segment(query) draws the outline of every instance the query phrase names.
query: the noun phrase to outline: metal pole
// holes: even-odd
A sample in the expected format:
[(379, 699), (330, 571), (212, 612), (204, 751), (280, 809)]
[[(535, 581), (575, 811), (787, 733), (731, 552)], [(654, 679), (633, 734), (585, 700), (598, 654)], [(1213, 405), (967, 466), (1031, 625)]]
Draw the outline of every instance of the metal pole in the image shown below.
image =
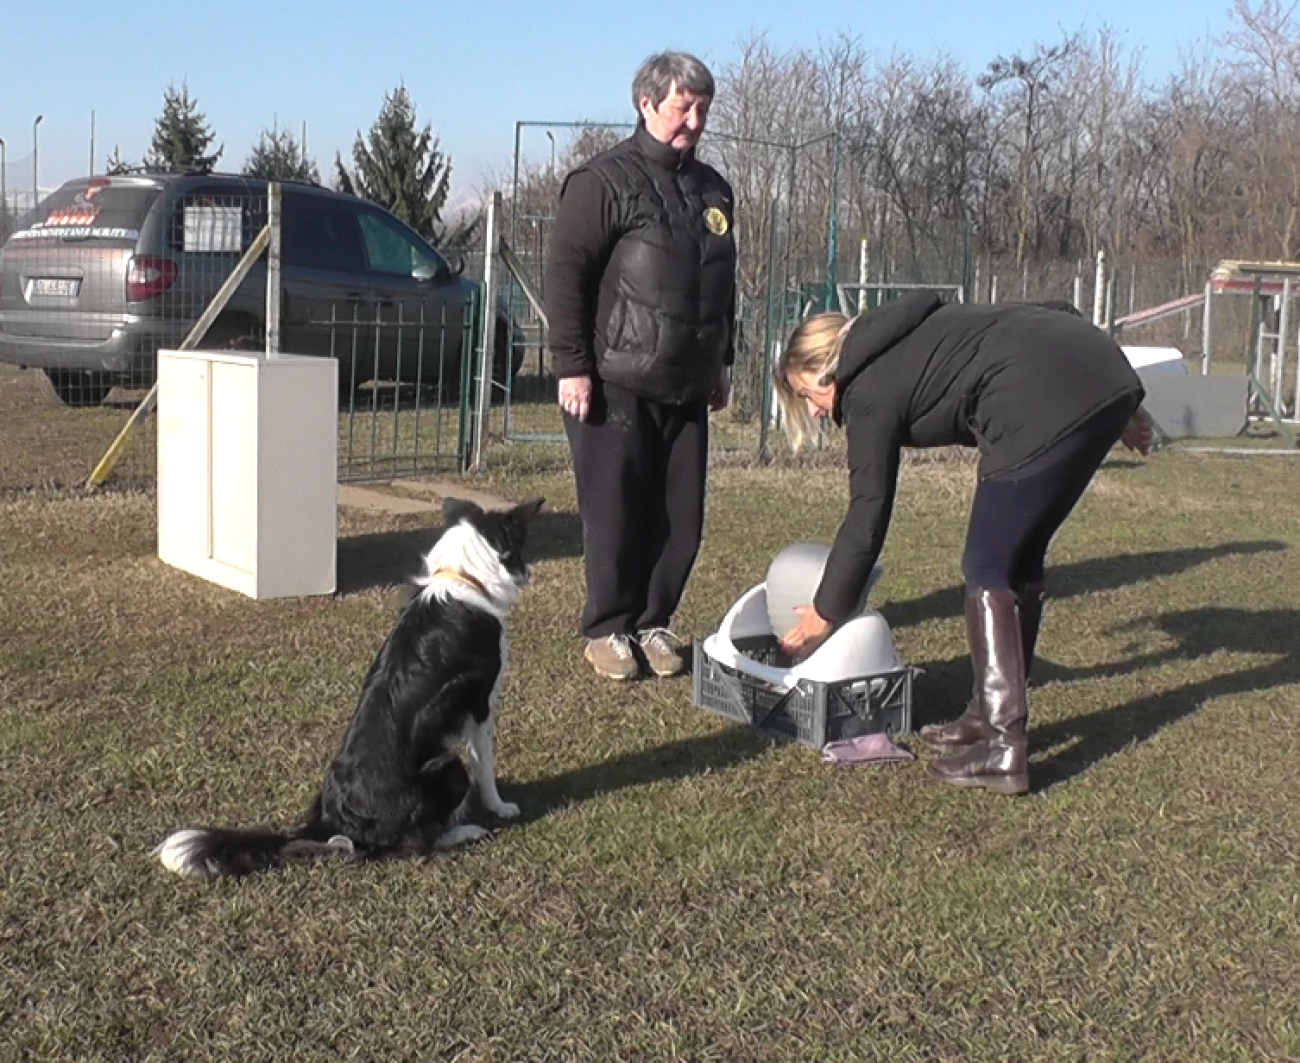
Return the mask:
[(765, 462), (771, 457), (768, 444), (773, 405), (774, 376), (773, 371), (774, 314), (773, 295), (777, 291), (776, 264), (779, 253), (779, 201), (774, 197), (770, 204), (769, 219), (768, 264), (762, 347), (759, 460)]
[[(521, 136), (523, 125), (522, 121), (515, 122), (512, 188), (512, 199), (510, 245), (513, 248), (518, 246), (518, 200), (520, 169)], [(489, 245), (489, 258), (491, 253), (491, 245)]]
[(1282, 301), (1279, 314), (1278, 332), (1271, 375), (1271, 383), (1274, 403), (1280, 412), (1284, 412), (1283, 384), (1285, 372), (1287, 337), (1290, 315), (1290, 306), (1292, 294), (1292, 280), (1289, 276), (1284, 278)]
[[(476, 404), (477, 408), (472, 434), (471, 471), (481, 471), (490, 410), (495, 340), (497, 325), (495, 310), (497, 290), (497, 262), (500, 239), (498, 231), (502, 206), (502, 197), (500, 191), (494, 192), (489, 202), (486, 221), (486, 248), (482, 294), (483, 327), (481, 331), (483, 342)], [(462, 367), (472, 364), (470, 358), (464, 357)]]
[(795, 196), (797, 161), (797, 148), (792, 144), (790, 148), (790, 165), (788, 177), (785, 228), (784, 236), (786, 253), (783, 268), (782, 303), (784, 307), (785, 287), (789, 280), (794, 251), (794, 224), (796, 216), (795, 205)]
[(1207, 280), (1204, 291), (1205, 295), (1203, 305), (1202, 328), (1202, 376), (1209, 375), (1211, 362), (1212, 338), (1212, 320), (1213, 282)]
[(93, 108), (91, 112), (90, 135), (89, 168), (88, 174), (93, 176), (96, 172), (95, 165), (95, 122), (96, 114)]
[(1251, 379), (1249, 397), (1250, 409), (1259, 408), (1258, 397), (1259, 389), (1258, 384), (1257, 367), (1259, 352), (1258, 346), (1259, 342), (1258, 333), (1261, 327), (1260, 298), (1261, 283), (1258, 274), (1255, 278), (1251, 300), (1251, 316), (1245, 357), (1248, 373)]
[(860, 315), (867, 310), (867, 285), (869, 281), (868, 239), (864, 236), (860, 241), (860, 248), (858, 278), (859, 288), (857, 300), (857, 310)]
[(974, 264), (973, 235), (973, 224), (968, 216), (963, 217), (963, 252), (962, 275), (962, 290), (958, 301), (965, 303), (968, 298), (973, 302), (977, 297), (975, 293), (976, 286), (974, 278), (977, 268)]
[(836, 305), (836, 271), (838, 215), (838, 189), (841, 153), (841, 137), (838, 129), (834, 135), (834, 150), (831, 189), (831, 199), (828, 224), (829, 228), (827, 248), (827, 273), (824, 309), (829, 311)]
[(1098, 249), (1096, 260), (1093, 299), (1093, 324), (1101, 328), (1104, 321), (1105, 279), (1106, 275), (1105, 268), (1105, 249)]
[(1298, 333), (1296, 347), (1297, 356), (1296, 373), (1294, 384), (1293, 398), (1291, 410), (1293, 418), (1300, 419), (1300, 335)]
[(39, 203), (39, 175), (38, 152), (38, 128), (43, 118), (43, 114), (36, 116), (33, 125), (33, 211)]
[(281, 342), (281, 246), (282, 187), (280, 182), (271, 180), (268, 184), (268, 216), (267, 223), (269, 231), (267, 274), (265, 350), (267, 357), (279, 355)]
[(8, 234), (8, 205), (6, 184), (7, 176), (7, 146), (4, 138), (0, 137), (0, 239), (7, 238)]

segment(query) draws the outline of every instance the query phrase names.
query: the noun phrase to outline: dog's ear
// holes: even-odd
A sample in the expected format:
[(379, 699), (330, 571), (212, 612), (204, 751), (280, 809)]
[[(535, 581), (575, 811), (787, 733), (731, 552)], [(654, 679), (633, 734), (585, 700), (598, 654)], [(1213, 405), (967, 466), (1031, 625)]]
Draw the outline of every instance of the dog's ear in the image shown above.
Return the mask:
[(483, 512), (481, 508), (471, 501), (448, 496), (443, 502), (442, 510), (445, 526), (451, 527), (463, 520), (470, 519), (476, 516), (482, 516)]
[(515, 506), (511, 511), (512, 515), (526, 521), (532, 519), (541, 509), (545, 500), (539, 496), (527, 500)]
[(502, 515), (504, 526), (515, 540), (521, 544), (527, 539), (529, 527), (532, 518), (536, 516), (543, 504), (544, 499), (540, 497), (535, 497), (506, 510)]

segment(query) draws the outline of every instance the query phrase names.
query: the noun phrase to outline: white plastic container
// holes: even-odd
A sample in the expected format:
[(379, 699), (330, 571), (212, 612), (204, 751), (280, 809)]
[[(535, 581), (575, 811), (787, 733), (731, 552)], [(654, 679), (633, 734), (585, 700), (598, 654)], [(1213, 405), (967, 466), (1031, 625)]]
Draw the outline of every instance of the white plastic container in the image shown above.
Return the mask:
[[(888, 623), (878, 611), (868, 610), (841, 625), (818, 649), (804, 659), (783, 667), (769, 617), (766, 587), (762, 583), (746, 592), (727, 613), (717, 631), (695, 646), (693, 681), (694, 703), (701, 708), (817, 749), (832, 741), (877, 732), (899, 735), (911, 731), (911, 696), (914, 671), (899, 659)], [(872, 584), (880, 576), (879, 568), (872, 575)]]

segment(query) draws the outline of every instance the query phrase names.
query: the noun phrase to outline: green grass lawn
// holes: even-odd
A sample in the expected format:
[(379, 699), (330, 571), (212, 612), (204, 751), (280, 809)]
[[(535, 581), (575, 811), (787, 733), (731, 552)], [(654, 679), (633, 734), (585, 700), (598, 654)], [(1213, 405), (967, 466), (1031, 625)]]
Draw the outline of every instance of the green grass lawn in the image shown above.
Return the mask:
[[(502, 792), (526, 813), (487, 844), (427, 861), (305, 867), (214, 885), (178, 880), (148, 855), (177, 826), (289, 824), (307, 804), (349, 717), (360, 680), (394, 615), (395, 588), (437, 532), (428, 520), (342, 512), (338, 596), (258, 604), (161, 565), (154, 550), (154, 500), (149, 494), (0, 493), (0, 831), (0, 1060), (523, 1060), (1254, 1061), (1300, 1058), (1300, 728), (1300, 460), (1192, 455), (1172, 449), (1141, 463), (1116, 454), (1053, 549), (1053, 587), (1031, 699), (1034, 793), (1015, 800), (929, 784), (925, 762), (870, 768), (826, 767), (810, 749), (778, 744), (692, 708), (689, 681), (599, 682), (579, 661), (580, 538), (570, 477), (505, 463), (481, 486), (511, 498), (544, 493), (533, 582), (513, 617), (511, 666), (499, 727)], [(915, 689), (918, 723), (954, 715), (968, 687), (957, 563), (974, 467), (953, 457), (908, 463), (877, 599), (908, 662), (925, 670)], [(720, 464), (711, 481), (707, 539), (679, 621), (683, 635), (705, 636), (789, 541), (832, 537), (847, 493), (843, 472), (824, 461), (762, 469)]]

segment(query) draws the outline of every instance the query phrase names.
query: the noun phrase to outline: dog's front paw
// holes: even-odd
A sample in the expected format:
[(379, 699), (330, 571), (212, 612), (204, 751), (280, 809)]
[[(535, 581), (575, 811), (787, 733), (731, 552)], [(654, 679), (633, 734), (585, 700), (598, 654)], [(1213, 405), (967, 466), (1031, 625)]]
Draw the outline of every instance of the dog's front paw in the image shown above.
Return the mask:
[(491, 832), (485, 828), (472, 824), (464, 824), (452, 828), (442, 835), (435, 844), (436, 848), (444, 851), (480, 841), (490, 836)]
[(519, 817), (521, 810), (517, 804), (509, 802), (498, 802), (494, 805), (488, 807), (488, 811), (498, 817), (505, 819), (513, 819)]

